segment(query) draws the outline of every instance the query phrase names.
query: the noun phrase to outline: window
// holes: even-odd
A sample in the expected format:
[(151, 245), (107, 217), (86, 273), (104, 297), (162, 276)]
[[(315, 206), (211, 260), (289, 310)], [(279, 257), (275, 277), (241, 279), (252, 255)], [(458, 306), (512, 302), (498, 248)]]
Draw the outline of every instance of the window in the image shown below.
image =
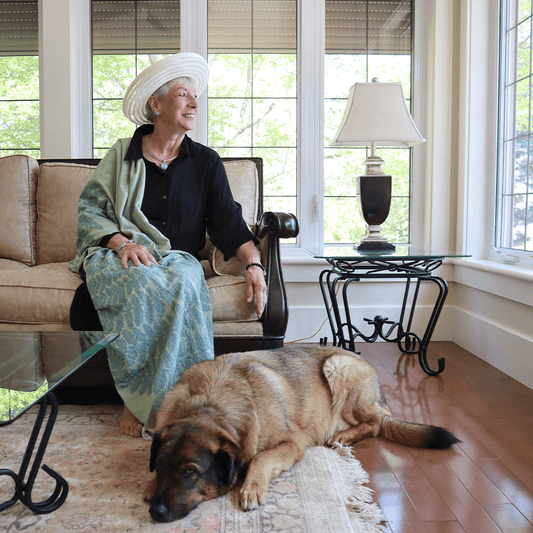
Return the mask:
[(15, 154), (26, 154), (38, 158), (40, 154), (39, 67), (38, 42), (38, 0), (12, 1), (0, 0), (0, 157)]
[[(408, 105), (410, 101), (411, 68), (412, 58), (412, 0), (391, 0), (387, 1), (359, 0), (348, 1), (326, 0), (325, 119), (324, 238), (325, 244), (356, 243), (367, 234), (365, 222), (358, 214), (358, 203), (356, 185), (357, 176), (364, 173), (367, 148), (329, 148), (330, 144), (342, 119), (350, 87), (357, 82), (369, 82), (376, 76), (380, 82), (401, 82)], [(408, 243), (410, 239), (410, 149), (381, 149), (376, 152), (386, 161), (382, 171), (393, 176), (393, 188), (390, 214), (383, 228), (383, 233), (392, 243)]]
[(525, 252), (533, 252), (533, 127), (531, 102), (532, 80), (532, 4), (531, 0), (505, 0), (501, 4), (499, 119), (498, 152), (498, 178), (496, 238), (495, 242), (496, 248), (505, 248)]
[[(357, 81), (366, 81), (377, 75), (381, 81), (402, 81), (409, 102), (411, 80), (413, 0), (236, 0), (92, 0), (94, 142), (93, 157), (101, 157), (117, 138), (132, 135), (135, 127), (124, 118), (121, 111), (122, 97), (128, 85), (138, 72), (160, 57), (180, 51), (180, 41), (207, 54), (212, 73), (207, 92), (208, 127), (198, 140), (217, 150), (221, 156), (258, 156), (264, 159), (264, 209), (296, 213), (301, 223), (300, 244), (305, 247), (324, 241), (331, 244), (357, 242), (364, 234), (364, 222), (357, 212), (356, 176), (364, 170), (365, 149), (333, 149), (328, 146), (341, 119), (350, 86)], [(394, 242), (405, 243), (410, 241), (411, 175), (411, 151), (407, 149), (380, 150), (386, 163), (385, 170), (393, 175), (393, 203), (384, 232)], [(200, 20), (194, 25), (182, 24), (180, 36), (180, 8), (186, 20)], [(322, 217), (322, 185), (324, 189), (324, 221)]]
[(297, 67), (296, 48), (297, 0), (208, 0), (208, 57), (211, 70), (211, 77), (208, 88), (208, 144), (222, 156), (254, 156), (264, 158), (264, 210), (285, 211), (297, 214), (296, 198), (297, 190), (296, 163), (297, 143), (296, 117), (297, 109)]
[(180, 51), (180, 0), (134, 0), (130, 1), (114, 0), (92, 0), (93, 94), (93, 156), (100, 159), (118, 138), (132, 136), (135, 129), (134, 125), (126, 119), (122, 112), (122, 98), (128, 86), (137, 74), (152, 63), (163, 57)]

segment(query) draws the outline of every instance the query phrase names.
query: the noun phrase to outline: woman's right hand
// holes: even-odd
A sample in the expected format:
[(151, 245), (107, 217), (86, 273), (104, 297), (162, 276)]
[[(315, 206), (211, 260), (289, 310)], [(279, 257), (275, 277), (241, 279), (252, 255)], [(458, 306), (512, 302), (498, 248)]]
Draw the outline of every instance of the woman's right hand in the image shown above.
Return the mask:
[[(115, 251), (121, 260), (124, 269), (128, 269), (128, 261), (131, 260), (135, 266), (139, 266), (141, 263), (148, 267), (158, 263), (157, 261), (145, 246), (128, 240), (123, 234), (116, 234), (108, 242), (107, 246)], [(119, 251), (117, 250), (124, 244), (125, 244)]]
[(148, 267), (152, 266), (152, 264), (157, 264), (157, 261), (144, 245), (141, 245), (133, 242), (129, 242), (124, 246), (123, 246), (118, 254), (122, 262), (123, 269), (128, 269), (128, 261), (132, 260), (135, 266), (139, 266), (141, 263)]

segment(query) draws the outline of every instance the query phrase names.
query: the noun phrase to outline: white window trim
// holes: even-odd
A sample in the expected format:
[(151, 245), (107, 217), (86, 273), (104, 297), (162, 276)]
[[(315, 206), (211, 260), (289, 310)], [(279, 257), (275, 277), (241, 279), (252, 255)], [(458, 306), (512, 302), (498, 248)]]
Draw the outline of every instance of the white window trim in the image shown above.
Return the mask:
[[(488, 2), (484, 0), (467, 0), (461, 3), (460, 72), (459, 103), (458, 182), (457, 235), (458, 250), (470, 254), (474, 260), (493, 261), (496, 266), (510, 264), (499, 253), (495, 245), (496, 211), (496, 199), (498, 100), (499, 22), (499, 2)], [(505, 255), (521, 257), (516, 271), (533, 266), (533, 261), (528, 261), (530, 253), (503, 249)], [(504, 274), (510, 270), (504, 268), (500, 271)]]
[(90, 0), (58, 0), (46, 2), (39, 0), (40, 99), (41, 131), (41, 158), (77, 158), (92, 157), (92, 101), (90, 28), (91, 23)]
[[(195, 52), (207, 59), (208, 44), (207, 41), (208, 26), (207, 21), (207, 0), (181, 0), (180, 7), (180, 52)], [(190, 132), (190, 138), (207, 146), (208, 138), (208, 111), (207, 91), (206, 91), (198, 98), (199, 106), (199, 111), (195, 123), (194, 130)]]
[[(501, 197), (501, 183), (498, 183), (498, 175), (502, 170), (498, 167), (499, 163), (496, 159), (494, 162), (494, 179), (491, 188), (494, 192), (491, 226), (495, 229), (488, 251), (488, 257), (496, 261), (528, 268), (533, 268), (533, 252), (499, 247), (500, 239), (501, 227), (505, 222), (501, 221), (502, 213), (499, 204)], [(499, 67), (500, 57), (498, 48), (498, 55), (496, 60), (495, 81), (499, 84)], [(499, 100), (496, 101), (495, 123), (500, 120), (502, 112), (499, 108)], [(501, 134), (496, 127), (494, 154), (497, 154), (498, 144), (497, 135)], [(492, 30), (494, 34), (499, 36), (500, 26), (498, 18), (498, 25), (493, 25)], [(498, 7), (498, 16), (500, 11)]]

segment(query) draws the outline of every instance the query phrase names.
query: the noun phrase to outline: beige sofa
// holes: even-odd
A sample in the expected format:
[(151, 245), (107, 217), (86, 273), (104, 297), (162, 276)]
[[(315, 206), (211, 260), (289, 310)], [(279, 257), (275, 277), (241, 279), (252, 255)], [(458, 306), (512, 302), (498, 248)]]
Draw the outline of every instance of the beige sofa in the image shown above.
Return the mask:
[[(76, 289), (81, 282), (80, 277), (69, 270), (68, 263), (75, 255), (75, 247), (78, 197), (96, 166), (74, 162), (39, 162), (25, 154), (0, 158), (0, 330), (58, 331), (71, 330), (69, 318), (70, 306)], [(267, 308), (262, 319), (258, 319), (254, 306), (246, 302), (242, 266), (236, 257), (224, 263), (221, 252), (208, 243), (201, 255), (213, 306), (216, 351), (271, 348), (282, 346), (288, 317), (287, 304), (279, 255), (279, 238), (295, 237), (299, 231), (295, 216), (281, 213), (262, 213), (262, 181), (260, 160), (244, 158), (224, 161), (231, 187), (237, 201), (242, 205), (245, 219), (259, 239), (262, 260), (268, 271), (267, 282), (269, 289)]]

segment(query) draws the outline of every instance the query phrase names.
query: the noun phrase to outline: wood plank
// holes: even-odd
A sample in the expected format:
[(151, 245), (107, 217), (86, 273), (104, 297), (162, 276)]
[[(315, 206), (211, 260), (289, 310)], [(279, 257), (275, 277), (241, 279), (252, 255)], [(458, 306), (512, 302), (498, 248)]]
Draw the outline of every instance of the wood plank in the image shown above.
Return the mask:
[(503, 464), (499, 461), (493, 461), (487, 460), (482, 462), (480, 468), (485, 474), (506, 496), (509, 500), (532, 525), (533, 523), (533, 492), (524, 484)]
[(381, 439), (368, 439), (367, 444), (359, 443), (353, 446), (356, 458), (360, 460), (363, 467), (369, 474), (372, 480), (370, 486), (375, 492), (375, 500), (378, 504), (387, 518), (388, 525), (393, 533), (427, 533), (427, 529), (416, 509), (405, 492), (401, 484), (391, 470), (381, 453), (377, 454), (374, 449), (381, 449)]
[(445, 522), (425, 522), (426, 527), (430, 533), (465, 533), (465, 531), (457, 521), (447, 521)]
[(409, 451), (406, 447), (398, 444), (384, 442), (382, 445), (382, 452), (389, 466), (394, 473), (412, 502), (423, 521), (448, 521), (455, 520), (455, 517), (433, 486), (422, 470), (416, 463)]
[(480, 504), (448, 466), (442, 456), (436, 455), (434, 450), (413, 449), (411, 452), (417, 463), (431, 482), (434, 487), (463, 528), (468, 533), (499, 533), (500, 531)]
[(483, 506), (487, 512), (501, 530), (503, 533), (531, 533), (533, 530), (531, 523), (511, 504), (491, 504)]
[(450, 459), (445, 461), (449, 468), (457, 477), (480, 504), (506, 504), (510, 502), (505, 496), (479, 468), (461, 450)]

